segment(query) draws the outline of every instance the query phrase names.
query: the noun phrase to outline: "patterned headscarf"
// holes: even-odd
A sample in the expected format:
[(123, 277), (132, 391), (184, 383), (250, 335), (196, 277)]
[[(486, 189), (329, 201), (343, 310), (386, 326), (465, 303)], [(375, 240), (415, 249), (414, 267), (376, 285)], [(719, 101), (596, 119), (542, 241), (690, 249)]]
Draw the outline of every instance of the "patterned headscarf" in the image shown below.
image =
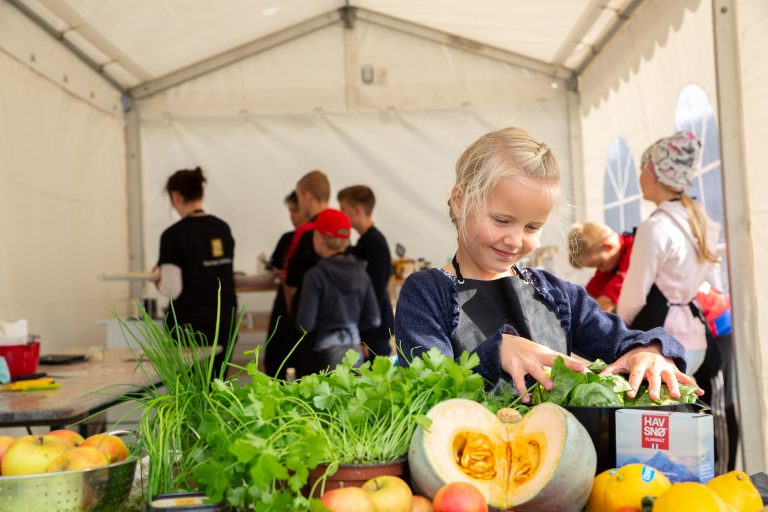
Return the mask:
[(660, 139), (652, 145), (643, 153), (641, 161), (641, 170), (649, 172), (653, 176), (661, 183), (677, 191), (683, 191), (691, 185), (699, 170), (699, 152), (702, 145), (692, 132), (679, 132), (674, 135)]

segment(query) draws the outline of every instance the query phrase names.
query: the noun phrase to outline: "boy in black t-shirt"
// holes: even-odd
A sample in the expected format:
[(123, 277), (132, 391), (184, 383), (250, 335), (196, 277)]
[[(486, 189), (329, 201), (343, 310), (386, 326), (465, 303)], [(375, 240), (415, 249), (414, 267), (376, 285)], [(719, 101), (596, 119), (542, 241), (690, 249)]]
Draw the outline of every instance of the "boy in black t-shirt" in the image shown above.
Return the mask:
[(374, 287), (381, 316), (381, 324), (377, 328), (361, 332), (361, 340), (373, 355), (391, 355), (390, 337), (394, 330), (394, 317), (388, 291), (388, 284), (392, 272), (390, 251), (385, 236), (373, 225), (372, 212), (375, 205), (375, 195), (369, 187), (362, 185), (343, 188), (337, 195), (341, 211), (347, 215), (353, 228), (359, 233), (360, 237), (356, 245), (350, 248), (350, 252), (359, 258), (367, 262), (367, 272)]
[[(326, 209), (330, 194), (330, 184), (325, 174), (317, 169), (306, 174), (298, 181), (295, 189), (300, 210), (307, 221), (296, 228), (286, 259), (283, 289), (286, 305), (287, 315), (286, 319), (295, 331), (290, 348), (301, 338), (301, 332), (295, 329), (295, 320), (294, 316), (300, 297), (304, 275), (319, 262), (319, 257), (313, 246), (313, 236), (314, 222), (318, 214)], [(286, 363), (286, 367), (293, 366), (298, 377), (312, 372), (314, 367), (312, 346), (313, 342), (311, 335), (304, 338), (303, 342), (298, 346), (291, 359)]]

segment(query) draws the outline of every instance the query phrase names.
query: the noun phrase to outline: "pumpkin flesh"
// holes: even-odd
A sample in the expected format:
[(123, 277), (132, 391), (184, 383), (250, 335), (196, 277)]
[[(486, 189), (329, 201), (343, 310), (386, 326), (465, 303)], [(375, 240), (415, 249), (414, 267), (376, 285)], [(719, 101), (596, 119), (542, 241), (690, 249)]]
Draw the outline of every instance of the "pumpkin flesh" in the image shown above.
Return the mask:
[[(484, 407), (470, 400), (454, 399), (437, 404), (427, 415), (433, 420), (429, 431), (418, 428), (410, 444), (409, 459), (413, 482), (418, 491), (431, 498), (443, 484), (456, 481), (465, 481), (474, 484), (485, 497), (489, 505), (498, 509), (533, 510), (580, 510), (588, 498), (596, 463), (594, 448), (586, 431), (570, 413), (552, 403), (535, 406), (523, 420), (513, 423), (504, 423)], [(581, 455), (574, 456), (574, 447)], [(562, 502), (565, 494), (569, 495), (566, 502)], [(569, 464), (563, 468), (563, 459)]]

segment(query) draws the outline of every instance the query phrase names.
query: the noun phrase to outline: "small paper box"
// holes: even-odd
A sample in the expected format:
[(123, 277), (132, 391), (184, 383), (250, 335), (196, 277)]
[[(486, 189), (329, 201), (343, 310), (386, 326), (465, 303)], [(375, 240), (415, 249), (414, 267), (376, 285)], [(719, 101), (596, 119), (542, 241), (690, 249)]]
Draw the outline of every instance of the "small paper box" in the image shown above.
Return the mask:
[(616, 412), (616, 467), (634, 463), (642, 463), (661, 471), (673, 482), (691, 481), (705, 483), (714, 477), (714, 437), (713, 418), (710, 414), (629, 409), (621, 409)]

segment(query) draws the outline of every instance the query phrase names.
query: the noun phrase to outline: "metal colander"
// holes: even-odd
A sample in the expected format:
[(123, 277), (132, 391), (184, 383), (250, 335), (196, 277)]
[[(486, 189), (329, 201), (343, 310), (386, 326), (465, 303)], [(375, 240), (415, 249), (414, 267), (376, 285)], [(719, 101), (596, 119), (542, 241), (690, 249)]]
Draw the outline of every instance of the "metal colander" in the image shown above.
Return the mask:
[(116, 511), (127, 501), (134, 481), (137, 459), (132, 457), (123, 461), (99, 468), (32, 475), (0, 477), (0, 511), (45, 512)]

